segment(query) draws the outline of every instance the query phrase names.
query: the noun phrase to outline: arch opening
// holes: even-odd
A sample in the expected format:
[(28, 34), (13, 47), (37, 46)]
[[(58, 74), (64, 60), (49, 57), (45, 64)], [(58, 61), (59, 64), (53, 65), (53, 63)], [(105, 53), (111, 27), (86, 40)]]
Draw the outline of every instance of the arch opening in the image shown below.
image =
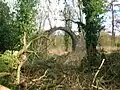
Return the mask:
[(48, 37), (49, 36), (54, 32), (58, 30), (64, 31), (65, 32), (71, 37), (72, 43), (72, 51), (75, 51), (76, 50), (77, 38), (77, 37), (73, 31), (69, 30), (64, 27), (55, 27), (50, 29), (44, 32), (47, 33)]

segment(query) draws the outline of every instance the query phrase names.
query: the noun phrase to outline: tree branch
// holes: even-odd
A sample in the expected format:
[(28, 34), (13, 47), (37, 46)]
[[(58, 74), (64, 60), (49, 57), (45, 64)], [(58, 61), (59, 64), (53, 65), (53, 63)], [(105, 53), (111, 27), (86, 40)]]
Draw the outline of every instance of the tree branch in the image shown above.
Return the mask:
[(9, 76), (10, 74), (11, 73), (4, 72), (0, 72), (0, 77)]
[(45, 85), (40, 88), (40, 90), (46, 90), (46, 88), (51, 88), (55, 87), (61, 83), (65, 78), (65, 75), (61, 77), (56, 83), (47, 85), (48, 86)]
[[(32, 43), (36, 40), (40, 39), (40, 38), (46, 38), (48, 40), (50, 39), (46, 37), (45, 35), (44, 36), (40, 36), (35, 38), (35, 39), (32, 40), (26, 45), (26, 50), (24, 48), (19, 51), (18, 56), (21, 55), (22, 53), (29, 53), (33, 51), (29, 51), (27, 50), (31, 44)], [(27, 50), (27, 51), (26, 50)]]
[(94, 83), (98, 74), (100, 71), (100, 70), (102, 67), (105, 61), (105, 59), (103, 59), (101, 64), (98, 69), (97, 72), (96, 72), (92, 82), (92, 88), (94, 85)]
[(80, 21), (76, 21), (69, 19), (65, 20), (68, 21), (73, 21), (71, 22), (76, 23), (79, 27), (79, 24), (82, 28), (83, 29), (84, 29), (86, 25)]
[(46, 77), (46, 73), (47, 74), (49, 69), (47, 69), (44, 74), (44, 75), (41, 76), (37, 79), (33, 79), (32, 82), (40, 81), (42, 78)]

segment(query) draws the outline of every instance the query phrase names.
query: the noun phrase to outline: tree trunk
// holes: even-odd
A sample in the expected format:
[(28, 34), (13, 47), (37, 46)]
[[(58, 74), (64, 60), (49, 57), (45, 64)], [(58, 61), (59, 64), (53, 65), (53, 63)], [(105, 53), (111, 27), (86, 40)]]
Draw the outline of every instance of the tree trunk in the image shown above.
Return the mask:
[(90, 45), (86, 46), (87, 50), (87, 56), (88, 64), (87, 64), (90, 70), (92, 70), (92, 67), (97, 65), (97, 50), (95, 45), (94, 47), (91, 43)]
[(69, 47), (69, 36), (66, 32), (64, 37), (65, 45), (65, 51), (68, 51)]
[(97, 65), (98, 64), (97, 61), (98, 61), (97, 58), (97, 48), (96, 50), (97, 43), (97, 39), (95, 39), (99, 37), (95, 37), (97, 36), (90, 34), (92, 33), (87, 32), (85, 37), (86, 37), (85, 41), (86, 39), (86, 44), (87, 58), (88, 62), (87, 63), (89, 64), (87, 64), (90, 70), (92, 70), (92, 67)]

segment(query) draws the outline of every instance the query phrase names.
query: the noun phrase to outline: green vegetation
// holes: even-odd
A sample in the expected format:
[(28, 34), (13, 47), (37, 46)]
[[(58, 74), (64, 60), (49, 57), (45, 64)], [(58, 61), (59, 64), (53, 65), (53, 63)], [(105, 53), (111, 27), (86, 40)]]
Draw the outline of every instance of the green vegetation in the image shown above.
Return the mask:
[[(104, 11), (105, 5), (104, 6), (105, 0), (82, 0), (83, 6), (84, 6), (83, 11), (84, 14), (85, 12), (86, 18), (85, 16), (86, 23), (85, 25), (81, 23), (80, 23), (85, 33), (86, 48), (87, 50), (87, 57), (89, 61), (90, 66), (93, 66), (95, 63), (97, 59), (97, 58), (94, 57), (97, 56), (97, 52), (96, 47), (98, 43), (98, 39), (100, 34), (100, 32), (103, 28), (103, 26), (101, 26), (101, 24), (103, 17), (100, 17), (101, 14), (105, 13), (105, 9)], [(81, 4), (80, 1), (81, 0), (79, 0), (79, 4)]]
[(11, 13), (10, 15), (10, 10), (6, 3), (5, 3), (2, 1), (0, 1), (0, 52), (3, 53), (4, 51), (10, 49), (8, 50), (12, 50), (14, 47), (16, 43), (16, 39), (14, 38), (18, 38), (16, 36), (16, 32), (14, 32), (14, 30), (12, 26), (13, 26), (12, 23), (12, 18), (13, 20)]
[(16, 60), (15, 55), (13, 55), (10, 51), (6, 51), (5, 53), (1, 55), (0, 60), (0, 72), (11, 72), (13, 70), (17, 69), (17, 64), (20, 62)]
[[(111, 35), (103, 31), (104, 26), (102, 26), (103, 17), (102, 15), (106, 12), (105, 10), (106, 4), (106, 0), (78, 0), (77, 4), (74, 0), (72, 2), (65, 0), (64, 5), (63, 11), (60, 11), (55, 8), (55, 12), (52, 6), (53, 1), (51, 0), (46, 1), (42, 0), (40, 2), (37, 0), (17, 0), (15, 4), (14, 11), (10, 13), (10, 8), (6, 2), (2, 0), (0, 3), (0, 63), (0, 89), (3, 85), (13, 90), (113, 90), (120, 89), (120, 48), (119, 50), (120, 44), (120, 36), (115, 37), (116, 41), (112, 47), (111, 44)], [(58, 27), (58, 25), (53, 25), (53, 23), (57, 22), (55, 15), (60, 16), (61, 12), (62, 12), (61, 18), (62, 17), (64, 26)], [(61, 33), (56, 34), (49, 33), (51, 29), (51, 31), (56, 31), (56, 27), (59, 31), (59, 29), (64, 29), (66, 30), (65, 34)], [(77, 35), (71, 31), (67, 32), (67, 30), (70, 30), (74, 28), (72, 25), (74, 23), (78, 25), (77, 33), (80, 35)], [(46, 31), (44, 29), (46, 22), (48, 25), (48, 21), (50, 25), (50, 30)], [(81, 12), (85, 14), (85, 19), (86, 23), (82, 23), (82, 16)], [(73, 43), (72, 39), (76, 39), (75, 40), (76, 45), (74, 51), (72, 47)], [(61, 0), (57, 0), (55, 3), (59, 6)], [(41, 21), (39, 23), (37, 22), (40, 18)], [(36, 24), (40, 24), (39, 27)], [(84, 37), (84, 40), (80, 39)], [(37, 16), (41, 16), (38, 18)]]
[(35, 17), (36, 13), (35, 5), (36, 7), (37, 0), (17, 0), (16, 8), (17, 14), (16, 12), (16, 17), (15, 18), (17, 19), (14, 20), (15, 26), (17, 31), (19, 31), (19, 36), (22, 37), (24, 32), (28, 33), (27, 34), (27, 37), (28, 39), (34, 36), (32, 36), (33, 31), (37, 30), (36, 29), (36, 24), (35, 19), (36, 21)]

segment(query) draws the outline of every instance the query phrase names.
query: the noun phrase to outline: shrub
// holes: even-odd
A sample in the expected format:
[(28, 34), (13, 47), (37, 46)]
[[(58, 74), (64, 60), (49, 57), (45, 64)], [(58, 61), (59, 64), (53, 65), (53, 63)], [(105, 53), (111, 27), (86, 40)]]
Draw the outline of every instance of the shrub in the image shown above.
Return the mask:
[(120, 43), (116, 43), (116, 46), (119, 47), (120, 47)]
[(3, 54), (1, 54), (0, 59), (0, 72), (9, 72), (14, 69), (17, 69), (18, 62), (16, 56), (15, 55), (10, 52), (12, 51), (7, 51)]

